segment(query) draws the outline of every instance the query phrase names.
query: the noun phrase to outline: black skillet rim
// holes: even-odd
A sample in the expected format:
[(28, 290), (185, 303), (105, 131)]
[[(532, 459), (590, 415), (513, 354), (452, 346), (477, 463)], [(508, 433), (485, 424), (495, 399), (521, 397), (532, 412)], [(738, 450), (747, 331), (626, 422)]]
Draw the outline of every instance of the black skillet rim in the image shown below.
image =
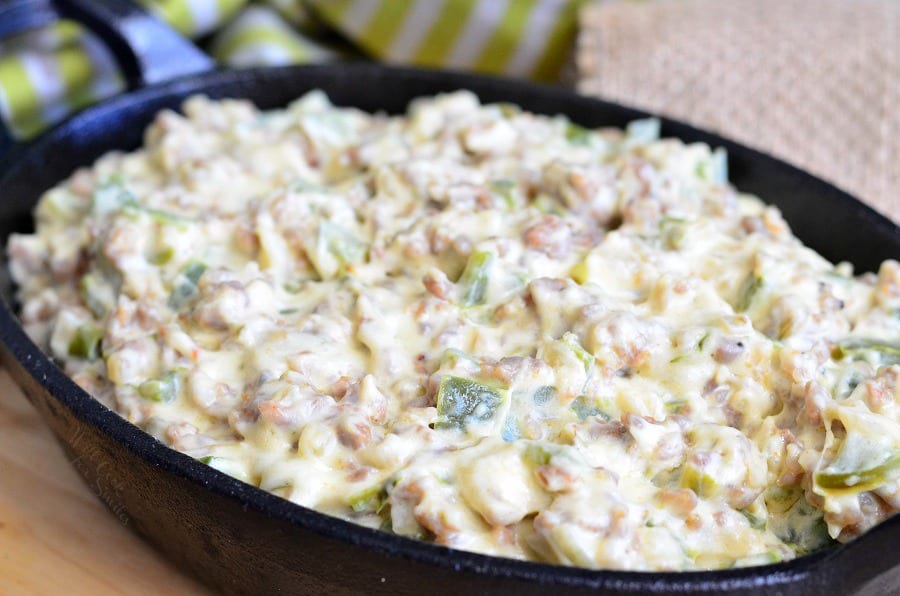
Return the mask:
[[(817, 571), (853, 544), (839, 546), (781, 563), (727, 570), (672, 572), (645, 572), (594, 570), (514, 560), (466, 552), (370, 529), (311, 510), (239, 481), (161, 443), (97, 401), (75, 384), (28, 338), (5, 300), (0, 308), (0, 338), (24, 369), (58, 401), (76, 416), (106, 434), (147, 463), (265, 515), (316, 533), (393, 556), (468, 573), (478, 576), (519, 579), (562, 587), (602, 588), (629, 591), (666, 592), (726, 590), (772, 587), (794, 583)], [(69, 118), (28, 145), (15, 148), (0, 164), (0, 189), (22, 159), (32, 152), (44, 154), (61, 138), (77, 135), (80, 129), (107, 112), (121, 112), (149, 100), (184, 96), (215, 89), (217, 85), (247, 87), (265, 76), (308, 76), (321, 79), (347, 78), (362, 74), (385, 76), (393, 81), (412, 80), (431, 82), (446, 89), (476, 87), (476, 91), (515, 95), (537, 94), (560, 106), (559, 113), (565, 113), (572, 105), (606, 106), (632, 118), (659, 116), (613, 103), (576, 95), (569, 90), (522, 81), (456, 72), (394, 67), (365, 63), (340, 65), (271, 67), (237, 71), (216, 70), (197, 75), (191, 75), (116, 96)], [(743, 158), (761, 162), (831, 193), (838, 193), (847, 210), (857, 211), (871, 225), (900, 240), (900, 228), (876, 211), (839, 189), (791, 165), (760, 152), (671, 119), (662, 118), (664, 136), (688, 135), (693, 139), (741, 153)], [(900, 515), (880, 525), (900, 525)]]

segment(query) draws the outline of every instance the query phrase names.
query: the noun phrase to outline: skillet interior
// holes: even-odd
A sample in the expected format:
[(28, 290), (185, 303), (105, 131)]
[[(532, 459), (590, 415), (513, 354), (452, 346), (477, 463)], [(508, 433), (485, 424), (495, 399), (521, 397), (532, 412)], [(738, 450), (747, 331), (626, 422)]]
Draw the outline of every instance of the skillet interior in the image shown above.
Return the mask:
[[(58, 435), (93, 491), (126, 523), (136, 528), (170, 556), (211, 584), (230, 592), (389, 590), (395, 592), (490, 590), (543, 591), (551, 585), (573, 589), (604, 589), (614, 593), (672, 593), (688, 591), (731, 593), (848, 591), (899, 562), (887, 547), (900, 530), (900, 515), (850, 545), (779, 564), (737, 570), (677, 573), (600, 572), (505, 560), (451, 550), (377, 532), (307, 510), (235, 480), (167, 448), (91, 399), (28, 341), (6, 304), (0, 310), (4, 362)], [(187, 95), (201, 91), (212, 97), (247, 97), (264, 109), (282, 106), (311, 88), (323, 88), (338, 105), (353, 105), (369, 111), (402, 112), (411, 98), (462, 88), (472, 89), (485, 101), (510, 101), (538, 113), (564, 113), (580, 124), (621, 126), (645, 113), (575, 95), (560, 89), (462, 74), (429, 72), (361, 64), (319, 67), (295, 67), (212, 73), (178, 80), (114, 99), (75, 117), (0, 163), (0, 238), (31, 228), (30, 211), (41, 192), (111, 149), (132, 149), (140, 145), (143, 130), (160, 108), (176, 108)], [(783, 163), (682, 124), (664, 121), (662, 134), (727, 148), (733, 184), (779, 206), (799, 238), (831, 260), (850, 260), (861, 271), (874, 269), (880, 261), (900, 255), (900, 228), (833, 187)], [(8, 305), (12, 303), (4, 266), (3, 293)]]

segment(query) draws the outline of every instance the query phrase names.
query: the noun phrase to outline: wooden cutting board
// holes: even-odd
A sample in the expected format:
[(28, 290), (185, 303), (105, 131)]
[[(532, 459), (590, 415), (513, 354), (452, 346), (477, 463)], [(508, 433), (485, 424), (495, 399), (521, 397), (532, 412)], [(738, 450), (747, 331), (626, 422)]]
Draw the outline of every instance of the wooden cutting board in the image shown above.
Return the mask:
[(25, 398), (4, 369), (0, 369), (0, 594), (162, 594), (204, 595), (210, 593), (195, 580), (180, 572), (160, 554), (121, 524), (101, 503), (81, 480), (37, 412)]

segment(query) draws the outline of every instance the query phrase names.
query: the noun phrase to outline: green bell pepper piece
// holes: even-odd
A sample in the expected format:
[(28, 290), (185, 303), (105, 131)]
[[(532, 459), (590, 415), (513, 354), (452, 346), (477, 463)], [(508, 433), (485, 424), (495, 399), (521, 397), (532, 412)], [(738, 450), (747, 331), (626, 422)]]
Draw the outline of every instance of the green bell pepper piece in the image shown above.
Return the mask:
[(507, 390), (495, 387), (469, 379), (447, 375), (443, 377), (437, 394), (437, 407), (439, 419), (435, 424), (435, 428), (445, 429), (450, 428), (465, 429), (469, 424), (486, 422), (492, 419), (506, 398)]

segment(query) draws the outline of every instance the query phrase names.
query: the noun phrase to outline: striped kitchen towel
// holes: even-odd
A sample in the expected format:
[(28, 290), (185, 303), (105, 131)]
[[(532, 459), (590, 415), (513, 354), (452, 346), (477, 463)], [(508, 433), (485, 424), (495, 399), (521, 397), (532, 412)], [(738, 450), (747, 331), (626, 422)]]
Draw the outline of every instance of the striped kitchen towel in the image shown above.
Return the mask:
[(28, 138), (70, 113), (123, 90), (125, 85), (112, 56), (102, 43), (75, 23), (62, 21), (48, 27), (21, 35), (0, 44), (0, 115), (15, 137)]
[[(362, 57), (393, 63), (469, 70), (557, 82), (574, 44), (578, 9), (586, 0), (257, 0), (140, 0), (145, 8), (200, 45), (222, 64), (235, 67), (323, 62)], [(0, 41), (0, 117), (16, 138), (28, 138), (71, 112), (123, 90), (123, 81), (108, 50), (94, 36), (73, 22), (62, 21), (47, 28)]]
[(499, 73), (550, 81), (557, 77), (572, 45), (576, 30), (578, 6), (584, 2), (576, 0), (311, 0), (317, 15), (334, 28), (342, 32), (368, 54), (389, 62), (473, 70), (481, 72)]

